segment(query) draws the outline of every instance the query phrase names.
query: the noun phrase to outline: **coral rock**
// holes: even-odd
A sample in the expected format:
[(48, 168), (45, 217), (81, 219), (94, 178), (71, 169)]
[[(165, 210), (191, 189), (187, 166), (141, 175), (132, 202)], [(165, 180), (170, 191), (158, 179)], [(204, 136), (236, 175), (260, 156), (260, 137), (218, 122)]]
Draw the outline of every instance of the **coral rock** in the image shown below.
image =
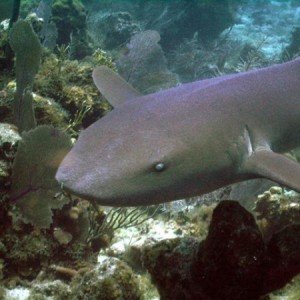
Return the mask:
[(166, 240), (144, 249), (143, 258), (144, 264), (150, 273), (153, 281), (158, 288), (162, 300), (190, 299), (207, 300), (231, 299), (240, 300), (256, 300), (260, 297), (272, 291), (282, 287), (300, 272), (300, 241), (299, 237), (300, 225), (292, 225), (275, 234), (267, 244), (265, 242), (252, 215), (236, 202), (232, 201), (221, 201), (214, 211), (207, 238), (202, 242), (189, 238)]
[(136, 300), (143, 299), (139, 286), (139, 282), (129, 266), (115, 258), (105, 258), (100, 265), (100, 264), (92, 270), (84, 274), (83, 277), (75, 277), (72, 283), (74, 287), (73, 292), (76, 297), (75, 299), (89, 299), (94, 300), (98, 299), (115, 300)]

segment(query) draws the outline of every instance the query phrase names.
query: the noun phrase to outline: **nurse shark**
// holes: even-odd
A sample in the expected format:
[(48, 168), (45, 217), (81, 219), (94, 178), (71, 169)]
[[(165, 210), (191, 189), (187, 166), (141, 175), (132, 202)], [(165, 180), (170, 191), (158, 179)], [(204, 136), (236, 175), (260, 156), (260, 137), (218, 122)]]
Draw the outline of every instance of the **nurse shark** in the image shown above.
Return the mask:
[(100, 92), (114, 106), (113, 110), (90, 126), (81, 133), (75, 145), (62, 161), (56, 175), (57, 181), (68, 191), (83, 198), (95, 201), (100, 205), (119, 206), (136, 206), (154, 204), (200, 195), (230, 184), (254, 178), (267, 178), (296, 191), (300, 192), (300, 164), (283, 154), (300, 145), (300, 58), (292, 61), (256, 70), (189, 83), (165, 90), (143, 96), (118, 75), (108, 68), (103, 66), (97, 67), (93, 73), (93, 79)]

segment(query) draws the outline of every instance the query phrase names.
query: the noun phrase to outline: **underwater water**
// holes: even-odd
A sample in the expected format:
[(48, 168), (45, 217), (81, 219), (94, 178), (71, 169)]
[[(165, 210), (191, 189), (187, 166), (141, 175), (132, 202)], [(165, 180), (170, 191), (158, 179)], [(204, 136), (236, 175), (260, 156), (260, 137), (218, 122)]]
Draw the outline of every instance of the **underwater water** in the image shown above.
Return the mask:
[[(94, 0), (0, 0), (0, 300), (55, 299), (164, 300), (173, 299), (300, 300), (300, 206), (298, 164), (299, 124), (297, 120), (299, 95), (300, 13), (300, 0), (278, 1), (230, 0), (118, 1)], [(250, 161), (246, 174), (239, 174), (256, 147), (281, 153)], [(209, 102), (207, 111), (189, 105), (196, 103)], [(230, 137), (240, 123), (245, 124), (235, 139)], [(270, 141), (251, 129), (256, 127), (259, 133), (272, 132)], [(252, 177), (257, 179), (232, 184)], [(229, 108), (223, 109), (225, 102), (230, 102)], [(233, 114), (234, 109), (240, 111), (240, 115)], [(210, 116), (217, 116), (209, 124)]]

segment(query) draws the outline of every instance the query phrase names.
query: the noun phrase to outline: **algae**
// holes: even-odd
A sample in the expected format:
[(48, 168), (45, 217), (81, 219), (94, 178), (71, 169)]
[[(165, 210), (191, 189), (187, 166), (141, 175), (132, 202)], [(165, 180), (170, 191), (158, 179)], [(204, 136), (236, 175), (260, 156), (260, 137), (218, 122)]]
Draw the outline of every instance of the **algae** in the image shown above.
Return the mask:
[(33, 101), (32, 92), (33, 81), (35, 76), (39, 69), (41, 53), (42, 49), (38, 38), (34, 32), (31, 25), (26, 21), (18, 21), (12, 28), (10, 36), (10, 44), (16, 56), (16, 76), (17, 86), (14, 103), (14, 114), (16, 125), (18, 126), (19, 132), (25, 131), (34, 128), (36, 123), (33, 110), (32, 101)]

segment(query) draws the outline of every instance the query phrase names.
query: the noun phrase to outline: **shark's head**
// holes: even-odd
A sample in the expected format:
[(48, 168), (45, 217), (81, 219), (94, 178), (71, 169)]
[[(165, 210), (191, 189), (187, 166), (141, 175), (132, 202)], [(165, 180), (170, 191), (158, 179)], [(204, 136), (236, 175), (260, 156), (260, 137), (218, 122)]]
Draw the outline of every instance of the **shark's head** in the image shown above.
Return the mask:
[[(64, 189), (84, 198), (94, 200), (103, 205), (120, 206), (144, 205), (169, 201), (183, 196), (178, 183), (182, 186), (185, 176), (182, 165), (188, 163), (182, 154), (186, 146), (181, 138), (173, 134), (177, 127), (167, 122), (163, 122), (164, 116), (152, 98), (150, 102), (139, 97), (133, 89), (128, 87), (120, 78), (106, 69), (99, 69), (94, 76), (94, 81), (105, 96), (110, 99), (118, 99), (120, 94), (123, 98), (126, 94), (131, 100), (123, 104), (115, 104), (115, 109), (83, 131), (72, 150), (66, 155), (57, 172), (56, 178), (62, 185)], [(108, 90), (98, 86), (100, 82), (106, 86), (105, 81), (112, 87)], [(107, 80), (107, 76), (113, 76)]]
[(182, 167), (187, 161), (183, 157), (182, 153), (185, 147), (184, 143), (179, 138), (175, 138), (168, 128), (160, 128), (155, 121), (148, 122), (145, 115), (136, 116), (135, 111), (136, 103), (122, 108), (117, 108), (82, 132), (76, 144), (63, 160), (56, 175), (56, 179), (62, 184), (65, 189), (83, 198), (97, 201), (100, 205), (119, 206), (125, 206), (144, 205), (169, 201), (175, 199), (180, 198), (182, 190), (179, 186), (186, 177)]

